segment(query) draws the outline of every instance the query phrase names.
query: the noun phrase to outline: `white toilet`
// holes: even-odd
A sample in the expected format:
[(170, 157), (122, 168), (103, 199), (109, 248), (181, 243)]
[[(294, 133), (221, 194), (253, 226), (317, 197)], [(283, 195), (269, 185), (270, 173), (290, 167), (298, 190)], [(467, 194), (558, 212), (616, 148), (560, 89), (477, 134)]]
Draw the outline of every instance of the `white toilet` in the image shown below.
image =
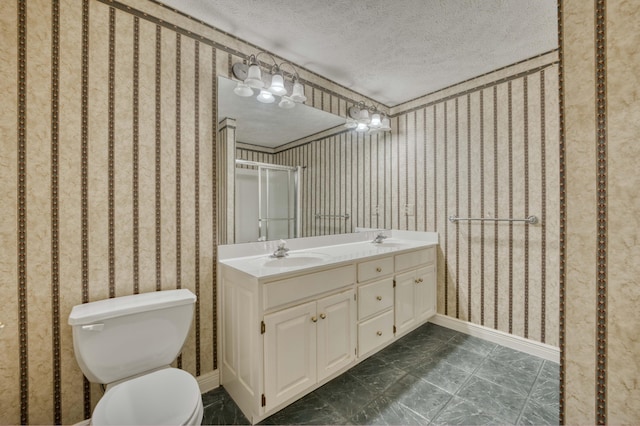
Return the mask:
[(203, 405), (198, 383), (192, 375), (182, 370), (170, 367), (180, 352), (188, 334), (192, 320), (196, 296), (188, 290), (181, 289), (155, 292), (108, 299), (74, 306), (70, 314), (68, 323), (72, 326), (75, 356), (84, 375), (92, 382), (106, 385), (105, 393), (93, 411), (91, 422), (95, 425), (200, 425), (203, 417)]

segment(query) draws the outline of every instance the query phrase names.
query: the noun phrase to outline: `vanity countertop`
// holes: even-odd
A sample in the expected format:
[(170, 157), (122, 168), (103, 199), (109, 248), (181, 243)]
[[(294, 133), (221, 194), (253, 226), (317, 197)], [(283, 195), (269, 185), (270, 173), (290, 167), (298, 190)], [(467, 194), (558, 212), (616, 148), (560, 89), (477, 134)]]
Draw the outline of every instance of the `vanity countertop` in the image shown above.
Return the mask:
[[(260, 279), (267, 278), (272, 279), (289, 274), (324, 269), (328, 266), (337, 266), (351, 262), (371, 259), (437, 245), (437, 233), (402, 231), (386, 231), (387, 238), (381, 243), (372, 243), (373, 238), (378, 234), (374, 231), (366, 231), (353, 234), (346, 234), (340, 235), (336, 244), (331, 244), (331, 237), (315, 237), (287, 240), (286, 245), (290, 250), (287, 257), (275, 258), (271, 256), (279, 241), (243, 244), (224, 246), (219, 246), (220, 257), (220, 263)], [(243, 252), (248, 255), (242, 257)], [(262, 253), (255, 254), (256, 250)]]

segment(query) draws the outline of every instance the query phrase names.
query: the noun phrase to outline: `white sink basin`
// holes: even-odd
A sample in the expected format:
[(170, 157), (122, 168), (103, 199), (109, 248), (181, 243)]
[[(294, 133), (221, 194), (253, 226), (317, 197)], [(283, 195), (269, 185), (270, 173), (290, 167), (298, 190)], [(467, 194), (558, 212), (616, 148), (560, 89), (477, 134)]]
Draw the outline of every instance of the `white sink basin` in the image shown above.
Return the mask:
[(279, 258), (275, 258), (269, 257), (263, 265), (266, 267), (283, 268), (296, 267), (309, 266), (325, 262), (331, 257), (322, 253), (308, 252), (306, 253), (292, 253), (285, 257)]

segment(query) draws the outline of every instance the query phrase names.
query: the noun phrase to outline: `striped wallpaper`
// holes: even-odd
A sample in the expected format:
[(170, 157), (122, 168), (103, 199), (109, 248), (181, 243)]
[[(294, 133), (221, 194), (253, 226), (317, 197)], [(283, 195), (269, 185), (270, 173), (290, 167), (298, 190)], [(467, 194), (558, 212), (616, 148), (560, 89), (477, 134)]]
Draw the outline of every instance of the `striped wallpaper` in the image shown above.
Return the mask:
[[(6, 325), (0, 334), (0, 424), (72, 424), (89, 417), (103, 390), (84, 379), (73, 354), (71, 331), (66, 320), (73, 305), (110, 297), (175, 288), (188, 288), (198, 296), (191, 334), (176, 364), (197, 377), (214, 373), (217, 365), (216, 270), (216, 244), (226, 231), (224, 220), (225, 171), (219, 165), (216, 107), (217, 75), (229, 76), (229, 64), (257, 48), (152, 1), (72, 0), (10, 0), (0, 2), (1, 59), (3, 110), (0, 120), (2, 147), (0, 154), (0, 229), (1, 321)], [(321, 107), (336, 110), (355, 103), (353, 92), (300, 68), (300, 74), (308, 96)]]
[(589, 2), (563, 1), (559, 3), (560, 40), (562, 65), (561, 96), (563, 179), (560, 187), (563, 204), (561, 225), (567, 230), (562, 252), (561, 321), (561, 420), (568, 424), (640, 424), (640, 341), (638, 337), (640, 290), (638, 278), (640, 274), (640, 218), (639, 175), (640, 146), (637, 141), (640, 130), (640, 74), (639, 32), (640, 2), (619, 0), (596, 0)]
[[(304, 229), (307, 236), (349, 231), (358, 226), (438, 231), (441, 237), (438, 312), (561, 347), (561, 418), (568, 423), (638, 423), (637, 369), (639, 348), (633, 321), (637, 306), (637, 245), (630, 243), (637, 234), (637, 198), (628, 188), (636, 188), (637, 76), (630, 71), (638, 61), (636, 24), (640, 11), (635, 2), (597, 0), (593, 2), (559, 2), (560, 65), (546, 55), (392, 108), (392, 133), (370, 137), (346, 132), (266, 156), (241, 149), (238, 156), (305, 167)], [(181, 286), (199, 294), (193, 329), (179, 362), (184, 369), (200, 377), (215, 371), (217, 356), (215, 270), (216, 245), (224, 222), (216, 124), (215, 76), (229, 76), (230, 63), (258, 48), (151, 0), (11, 0), (0, 2), (2, 114), (0, 118), (0, 150), (1, 321), (7, 325), (0, 334), (0, 423), (75, 423), (89, 416), (102, 391), (84, 380), (75, 360), (67, 317), (72, 305), (109, 297)], [(364, 98), (309, 71), (300, 69), (309, 104), (345, 116), (347, 107)], [(449, 223), (450, 216), (539, 216), (540, 225)], [(315, 219), (314, 214), (349, 214), (351, 219)]]
[(18, 19), (3, 23), (19, 35), (11, 42), (4, 38), (17, 54), (17, 88), (11, 78), (4, 79), (3, 91), (19, 108), (9, 112), (18, 122), (17, 159), (3, 158), (3, 182), (18, 182), (17, 196), (3, 193), (2, 216), (18, 223), (18, 236), (9, 236), (3, 223), (2, 271), (16, 270), (16, 288), (3, 278), (3, 304), (18, 307), (15, 313), (3, 308), (3, 320), (9, 324), (3, 335), (3, 370), (0, 423), (49, 423), (72, 422), (88, 417), (102, 392), (97, 385), (89, 385), (76, 366), (67, 316), (73, 305), (97, 299), (172, 288), (188, 288), (198, 296), (193, 327), (177, 365), (196, 375), (215, 369), (214, 354), (209, 348), (214, 344), (215, 329), (214, 292), (215, 271), (212, 174), (215, 135), (214, 118), (216, 49), (141, 16), (97, 1), (75, 1), (19, 1), (2, 3), (2, 15)]
[[(527, 69), (527, 62), (507, 71), (508, 77), (485, 76), (481, 82), (464, 83), (443, 98), (433, 97), (425, 103), (392, 115), (392, 133), (371, 136), (348, 132), (275, 153), (274, 161), (280, 164), (305, 166), (303, 182), (303, 229), (306, 236), (351, 232), (357, 227), (436, 231), (440, 236), (438, 312), (443, 314), (556, 346), (558, 342), (558, 195), (558, 76), (557, 53), (533, 60), (535, 67)], [(454, 225), (447, 219), (451, 214), (460, 217), (525, 217), (536, 214), (540, 224), (460, 222)], [(242, 158), (261, 158), (261, 154), (239, 149)], [(315, 219), (315, 214), (332, 216)], [(335, 218), (347, 214), (349, 219)]]

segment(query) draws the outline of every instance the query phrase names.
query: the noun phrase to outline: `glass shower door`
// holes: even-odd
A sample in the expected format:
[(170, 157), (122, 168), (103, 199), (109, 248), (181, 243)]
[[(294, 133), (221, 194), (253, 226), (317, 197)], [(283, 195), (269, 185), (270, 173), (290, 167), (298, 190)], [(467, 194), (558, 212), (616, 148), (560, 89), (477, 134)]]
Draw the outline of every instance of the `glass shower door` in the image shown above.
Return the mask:
[(297, 237), (296, 232), (296, 171), (276, 169), (261, 166), (258, 170), (259, 184), (259, 240), (271, 240)]

